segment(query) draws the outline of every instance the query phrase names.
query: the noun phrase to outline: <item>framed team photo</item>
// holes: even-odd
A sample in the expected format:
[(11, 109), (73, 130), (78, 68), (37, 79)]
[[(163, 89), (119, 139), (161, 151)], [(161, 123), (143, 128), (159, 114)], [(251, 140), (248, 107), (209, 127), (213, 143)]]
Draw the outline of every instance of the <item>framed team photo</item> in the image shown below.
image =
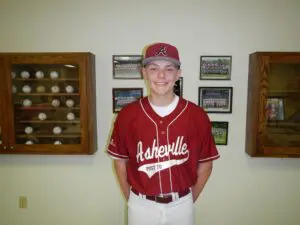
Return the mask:
[(173, 90), (176, 95), (180, 97), (182, 97), (183, 93), (183, 77), (180, 77), (175, 83)]
[(232, 57), (233, 56), (201, 56), (200, 59), (200, 80), (231, 80)]
[(199, 92), (198, 105), (203, 108), (206, 112), (211, 113), (232, 113), (232, 102), (233, 88), (231, 87), (199, 87)]
[(113, 101), (113, 113), (117, 113), (124, 107), (130, 103), (131, 103), (143, 97), (143, 88), (114, 88), (112, 89)]
[(212, 121), (212, 132), (214, 139), (216, 145), (227, 145), (228, 139), (228, 122), (218, 121)]
[(113, 64), (113, 79), (142, 79), (142, 74), (141, 70), (142, 66), (142, 55), (113, 55), (113, 60), (112, 58)]

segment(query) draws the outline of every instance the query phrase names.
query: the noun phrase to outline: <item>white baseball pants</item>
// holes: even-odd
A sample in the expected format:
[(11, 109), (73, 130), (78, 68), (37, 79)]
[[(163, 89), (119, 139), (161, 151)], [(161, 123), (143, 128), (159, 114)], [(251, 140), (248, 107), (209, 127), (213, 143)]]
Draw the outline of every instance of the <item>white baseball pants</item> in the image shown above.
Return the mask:
[(168, 204), (159, 203), (149, 200), (137, 195), (131, 191), (128, 202), (128, 225), (194, 225), (194, 205), (192, 195), (191, 193)]

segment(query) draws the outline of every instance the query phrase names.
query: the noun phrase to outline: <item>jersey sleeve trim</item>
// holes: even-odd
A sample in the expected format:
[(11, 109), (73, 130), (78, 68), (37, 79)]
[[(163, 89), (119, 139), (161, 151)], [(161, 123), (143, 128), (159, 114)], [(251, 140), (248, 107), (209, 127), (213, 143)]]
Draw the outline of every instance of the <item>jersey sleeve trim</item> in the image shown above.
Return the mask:
[(128, 156), (124, 155), (121, 155), (111, 151), (111, 150), (108, 149), (107, 152), (109, 155), (115, 158), (120, 159), (128, 159)]
[(198, 162), (202, 162), (211, 161), (219, 158), (220, 157), (219, 153), (218, 155), (203, 159), (199, 160), (198, 161)]

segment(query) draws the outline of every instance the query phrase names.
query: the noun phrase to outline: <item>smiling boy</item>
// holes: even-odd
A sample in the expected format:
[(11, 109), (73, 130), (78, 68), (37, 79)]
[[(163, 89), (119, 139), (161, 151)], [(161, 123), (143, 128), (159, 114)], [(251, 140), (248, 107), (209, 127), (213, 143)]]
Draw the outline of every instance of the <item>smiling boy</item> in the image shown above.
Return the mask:
[(128, 202), (128, 225), (194, 225), (194, 203), (202, 191), (212, 171), (212, 161), (219, 157), (212, 134), (210, 121), (206, 113), (197, 105), (174, 94), (173, 88), (181, 73), (181, 64), (177, 48), (167, 43), (155, 43), (147, 47), (143, 60), (143, 76), (148, 84), (150, 91), (149, 96), (143, 98), (124, 107), (118, 115), (115, 122), (110, 144), (107, 151), (114, 159), (114, 165), (121, 189)]

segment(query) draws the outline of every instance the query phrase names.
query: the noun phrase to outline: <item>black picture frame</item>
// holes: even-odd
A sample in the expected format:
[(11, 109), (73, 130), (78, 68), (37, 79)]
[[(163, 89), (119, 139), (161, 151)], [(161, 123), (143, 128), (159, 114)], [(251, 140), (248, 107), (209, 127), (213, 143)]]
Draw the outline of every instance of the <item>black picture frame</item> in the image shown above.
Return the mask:
[(212, 121), (211, 124), (212, 128), (212, 132), (214, 139), (216, 145), (227, 145), (228, 143), (228, 131), (229, 123), (226, 121)]
[(173, 90), (175, 94), (179, 96), (180, 97), (184, 96), (183, 95), (183, 77), (180, 77), (175, 83)]
[(113, 79), (142, 79), (142, 60), (143, 56), (141, 55), (114, 55), (112, 56), (113, 74)]
[(198, 105), (204, 109), (207, 113), (232, 113), (232, 104), (233, 88), (231, 87), (199, 87)]
[(232, 60), (232, 56), (228, 55), (220, 55), (218, 56), (200, 56), (200, 80), (231, 80)]
[(130, 103), (131, 103), (143, 97), (143, 88), (113, 88), (112, 90), (113, 108), (113, 113), (118, 113), (124, 107)]

